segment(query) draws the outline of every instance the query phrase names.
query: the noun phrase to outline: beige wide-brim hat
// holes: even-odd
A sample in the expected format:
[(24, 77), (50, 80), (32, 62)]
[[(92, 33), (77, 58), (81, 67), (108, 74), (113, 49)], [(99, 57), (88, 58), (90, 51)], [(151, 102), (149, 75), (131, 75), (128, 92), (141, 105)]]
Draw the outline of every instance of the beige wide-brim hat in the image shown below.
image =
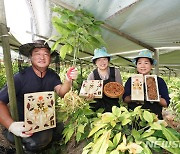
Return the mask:
[(20, 54), (21, 54), (28, 57), (30, 56), (33, 49), (38, 48), (47, 48), (50, 52), (51, 50), (51, 49), (48, 44), (45, 40), (36, 40), (32, 43), (29, 43), (21, 45), (19, 48), (19, 50)]

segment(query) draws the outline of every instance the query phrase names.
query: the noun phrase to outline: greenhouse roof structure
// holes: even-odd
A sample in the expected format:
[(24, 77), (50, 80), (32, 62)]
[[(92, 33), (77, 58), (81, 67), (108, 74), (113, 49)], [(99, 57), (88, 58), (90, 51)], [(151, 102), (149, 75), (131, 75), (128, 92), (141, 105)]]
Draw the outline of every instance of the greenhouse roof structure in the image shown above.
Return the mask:
[[(180, 0), (25, 0), (27, 6), (29, 14), (29, 21), (32, 21), (28, 27), (32, 27), (26, 31), (27, 35), (33, 39), (34, 37), (49, 38), (56, 33), (52, 25), (51, 19), (53, 15), (51, 8), (55, 6), (60, 6), (67, 9), (74, 11), (78, 9), (82, 9), (87, 11), (94, 15), (96, 19), (105, 22), (101, 27), (102, 35), (104, 39), (107, 44), (107, 50), (113, 57), (111, 61), (113, 65), (118, 66), (133, 67), (133, 66), (130, 60), (141, 50), (146, 49), (153, 51), (158, 59), (159, 63), (158, 67), (164, 71), (172, 70), (176, 73), (180, 73), (180, 59), (179, 61), (180, 53), (180, 10), (179, 8), (180, 4)], [(86, 62), (90, 62), (94, 51), (81, 51), (79, 55), (80, 59)], [(18, 50), (19, 43), (13, 42), (13, 46)], [(72, 60), (71, 56), (67, 56), (65, 60)], [(15, 0), (16, 4), (21, 3), (22, 0)], [(11, 30), (12, 29), (10, 26), (10, 32), (16, 37)], [(7, 18), (7, 21), (12, 19)], [(4, 6), (7, 8), (9, 6)]]

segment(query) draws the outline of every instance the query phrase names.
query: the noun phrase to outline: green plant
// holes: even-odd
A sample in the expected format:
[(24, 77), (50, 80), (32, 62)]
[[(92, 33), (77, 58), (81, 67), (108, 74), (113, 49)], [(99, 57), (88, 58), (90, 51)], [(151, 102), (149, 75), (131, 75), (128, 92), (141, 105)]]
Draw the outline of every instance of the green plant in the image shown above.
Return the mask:
[[(105, 113), (99, 112), (95, 113), (91, 110), (89, 108), (88, 101), (82, 107), (78, 107), (74, 112), (67, 112), (63, 110), (62, 106), (58, 108), (57, 116), (60, 121), (64, 120), (65, 124), (65, 128), (63, 133), (64, 141), (63, 143), (67, 143), (71, 142), (74, 138), (76, 142), (85, 141), (90, 142), (84, 149), (84, 154), (88, 153), (93, 153), (97, 154), (103, 152), (99, 150), (101, 149), (105, 150), (107, 154), (125, 153), (136, 152), (136, 153), (140, 152), (145, 154), (152, 153), (155, 151), (159, 151), (163, 148), (172, 153), (179, 153), (178, 148), (173, 148), (171, 144), (170, 147), (163, 146), (175, 142), (175, 144), (179, 143), (180, 134), (173, 129), (164, 126), (157, 121), (158, 120), (155, 115), (146, 110), (143, 110), (138, 108), (134, 111), (127, 111), (127, 109), (123, 107), (122, 102), (120, 103), (122, 107), (120, 108), (113, 108), (113, 113)], [(170, 90), (171, 102), (173, 99), (176, 103), (179, 100), (178, 95), (178, 83), (179, 79), (175, 78), (176, 79), (168, 80), (166, 82)], [(124, 83), (131, 74), (122, 72)], [(87, 76), (87, 71), (83, 72), (83, 76)], [(71, 108), (67, 107), (66, 110), (70, 111)], [(109, 141), (107, 145), (105, 141)], [(65, 67), (62, 68), (66, 69)]]
[[(141, 109), (140, 107), (135, 108), (135, 110), (130, 112), (124, 107), (112, 107), (112, 113), (108, 112), (99, 115), (99, 117), (93, 121), (92, 125), (92, 129), (88, 137), (93, 139), (83, 150), (83, 154), (116, 154), (129, 152), (134, 154), (137, 153), (152, 154), (151, 150), (156, 148), (151, 147), (145, 143), (149, 142), (155, 145), (160, 148), (160, 147), (165, 149), (173, 153), (179, 153), (180, 151), (179, 147), (168, 147), (164, 146), (163, 142), (167, 142), (171, 141), (180, 142), (179, 138), (174, 135), (172, 131), (165, 127), (156, 120), (158, 120), (155, 114), (149, 112), (149, 111)], [(156, 135), (157, 131), (162, 135), (160, 137)]]
[(168, 108), (171, 112), (172, 111), (175, 116), (175, 119), (173, 120), (180, 122), (180, 93), (179, 89), (180, 85), (180, 79), (176, 78), (172, 78), (174, 79), (171, 79), (168, 83), (169, 88), (171, 93), (170, 92), (171, 102)]
[[(5, 85), (6, 81), (6, 75), (4, 63), (0, 63), (0, 80), (1, 78), (0, 83), (0, 89)], [(18, 62), (16, 61), (15, 60), (12, 64), (13, 70), (13, 74), (17, 73), (19, 70), (18, 66)]]
[(64, 142), (65, 144), (70, 141), (73, 137), (74, 136), (77, 143), (82, 140), (87, 139), (87, 137), (90, 131), (90, 125), (92, 120), (95, 115), (95, 113), (90, 109), (88, 104), (87, 104), (82, 107), (78, 108), (74, 111), (70, 112), (65, 112), (60, 108), (61, 109), (57, 112), (59, 121), (63, 121), (65, 123), (65, 127), (63, 133)]
[(5, 68), (4, 64), (1, 64), (0, 62), (0, 80), (1, 78), (0, 83), (0, 89), (3, 87), (6, 81)]
[(180, 79), (178, 78), (173, 77), (169, 80), (168, 78), (165, 78), (166, 82), (167, 83), (170, 94), (169, 94), (171, 99), (170, 103), (168, 107), (169, 108), (164, 108), (162, 112), (163, 118), (167, 123), (168, 125), (179, 132), (180, 132), (180, 90), (179, 92), (180, 84)]
[(73, 65), (75, 65), (75, 62), (80, 49), (83, 50), (85, 49), (92, 50), (105, 44), (104, 40), (103, 40), (101, 35), (100, 26), (102, 22), (95, 19), (94, 16), (84, 10), (76, 10), (75, 12), (65, 9), (58, 7), (53, 8), (53, 11), (57, 13), (57, 15), (52, 18), (52, 22), (55, 28), (59, 34), (58, 36), (54, 36), (52, 37), (57, 37), (57, 41), (53, 44), (52, 50), (55, 50), (58, 46), (60, 44), (62, 45), (59, 52), (60, 52), (60, 57), (64, 59), (67, 53), (71, 53), (74, 51)]
[[(76, 65), (77, 55), (78, 57), (79, 50), (93, 50), (98, 47), (105, 46), (105, 42), (102, 38), (101, 33), (100, 26), (102, 22), (95, 19), (92, 15), (87, 12), (83, 10), (76, 10), (75, 12), (62, 8), (56, 7), (52, 10), (58, 15), (52, 18), (53, 25), (59, 34), (58, 36), (52, 36), (58, 38), (52, 47), (52, 51), (56, 49), (61, 45), (59, 52), (62, 59), (64, 59), (67, 53), (71, 54), (73, 51), (73, 65)], [(67, 94), (69, 101), (63, 99), (59, 99), (59, 107), (57, 107), (57, 117), (61, 122), (62, 118), (66, 123), (65, 128), (63, 134), (64, 134), (65, 142), (66, 144), (70, 140), (73, 134), (75, 134), (77, 143), (83, 138), (86, 138), (88, 132), (83, 130), (90, 128), (88, 124), (89, 124), (89, 118), (93, 113), (89, 108), (88, 104), (84, 103), (85, 102), (76, 95), (75, 97), (74, 94), (75, 92), (71, 92)], [(81, 88), (77, 84), (83, 81), (79, 79), (77, 82), (73, 83), (73, 87), (76, 86), (77, 88)], [(63, 69), (63, 73), (64, 71), (66, 69)]]

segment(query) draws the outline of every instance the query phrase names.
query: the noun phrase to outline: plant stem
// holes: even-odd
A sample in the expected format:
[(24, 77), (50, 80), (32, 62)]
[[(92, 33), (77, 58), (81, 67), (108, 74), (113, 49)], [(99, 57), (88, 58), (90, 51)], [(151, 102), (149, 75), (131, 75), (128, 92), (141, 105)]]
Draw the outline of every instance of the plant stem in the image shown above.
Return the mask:
[(74, 51), (73, 62), (73, 66), (76, 66), (77, 56), (77, 55), (79, 52), (79, 35), (77, 33), (76, 42), (75, 40), (75, 44), (74, 48), (75, 46)]

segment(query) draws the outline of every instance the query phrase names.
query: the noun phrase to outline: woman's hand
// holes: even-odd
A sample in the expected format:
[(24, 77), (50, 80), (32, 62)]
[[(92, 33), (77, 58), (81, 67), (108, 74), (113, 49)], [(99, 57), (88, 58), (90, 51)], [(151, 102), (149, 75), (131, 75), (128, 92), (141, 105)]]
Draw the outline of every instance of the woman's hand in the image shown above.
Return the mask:
[(125, 104), (126, 103), (128, 103), (133, 102), (131, 100), (131, 96), (126, 96), (124, 99)]
[(88, 94), (88, 96), (86, 98), (87, 101), (92, 101), (94, 98), (94, 94)]

